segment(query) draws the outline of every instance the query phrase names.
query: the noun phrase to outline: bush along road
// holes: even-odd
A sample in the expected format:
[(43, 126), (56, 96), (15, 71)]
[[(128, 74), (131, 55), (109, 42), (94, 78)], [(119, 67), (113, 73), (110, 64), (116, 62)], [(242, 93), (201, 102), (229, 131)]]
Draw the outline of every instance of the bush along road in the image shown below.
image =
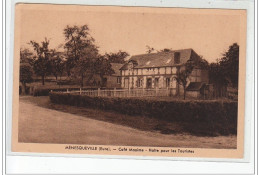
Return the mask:
[[(164, 134), (144, 127), (150, 125), (159, 124), (157, 119), (152, 119), (148, 117), (136, 116), (130, 116), (123, 114), (107, 111), (84, 108), (72, 106), (53, 104), (49, 102), (48, 97), (36, 97), (25, 96), (20, 97), (19, 110), (19, 142), (32, 143), (47, 143), (70, 144), (83, 144), (106, 145), (139, 146), (179, 147), (202, 148), (219, 148), (232, 149), (236, 148), (236, 135), (222, 136), (218, 136), (214, 137), (210, 136), (197, 136), (185, 133), (178, 133)], [(135, 126), (140, 126), (144, 129), (139, 129), (127, 126), (127, 124), (131, 123)], [(114, 122), (107, 122), (106, 119), (114, 117)], [(126, 120), (124, 125), (116, 123), (121, 120)], [(63, 112), (57, 107), (67, 110), (72, 112)], [(104, 120), (102, 121), (95, 119), (97, 115)], [(161, 127), (165, 127), (168, 122), (164, 123), (160, 123)], [(50, 106), (56, 106), (56, 110), (50, 108)], [(80, 111), (83, 111), (84, 115), (79, 115)]]
[(49, 97), (52, 103), (70, 105), (105, 110), (109, 111), (110, 110), (118, 112), (123, 114), (127, 114), (133, 116), (133, 117), (138, 115), (151, 117), (171, 122), (177, 122), (182, 123), (183, 127), (185, 131), (195, 135), (215, 136), (220, 135), (236, 135), (237, 131), (237, 102), (233, 101), (192, 101), (184, 100), (186, 101), (175, 100), (169, 101), (152, 99), (148, 100), (144, 99), (128, 98), (116, 98), (96, 97), (92, 97), (84, 95), (75, 94), (71, 94), (56, 92), (52, 92)]

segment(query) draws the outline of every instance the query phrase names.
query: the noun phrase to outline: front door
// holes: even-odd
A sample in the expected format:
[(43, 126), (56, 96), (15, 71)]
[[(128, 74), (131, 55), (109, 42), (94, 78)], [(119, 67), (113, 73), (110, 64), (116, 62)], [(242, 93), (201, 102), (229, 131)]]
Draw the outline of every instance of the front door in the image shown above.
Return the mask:
[(149, 78), (147, 80), (147, 88), (150, 88), (148, 89), (152, 88), (152, 80), (153, 79)]

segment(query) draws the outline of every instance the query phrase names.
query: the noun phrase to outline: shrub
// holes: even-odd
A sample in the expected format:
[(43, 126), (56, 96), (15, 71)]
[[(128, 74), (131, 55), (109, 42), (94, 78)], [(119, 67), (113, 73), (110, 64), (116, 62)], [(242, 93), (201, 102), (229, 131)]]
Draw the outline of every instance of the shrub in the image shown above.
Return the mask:
[(221, 135), (236, 134), (237, 130), (237, 102), (233, 101), (187, 101), (173, 101), (153, 100), (130, 98), (118, 98), (92, 97), (84, 95), (74, 94), (69, 94), (63, 93), (54, 92), (50, 93), (50, 102), (61, 104), (79, 106), (83, 107), (100, 109), (105, 110), (112, 110), (117, 112), (134, 116), (138, 115), (142, 115), (160, 119), (165, 120), (172, 122), (181, 122), (185, 128), (185, 130), (195, 134), (212, 135)]
[[(25, 94), (29, 94), (30, 88), (31, 87), (26, 86), (25, 90)], [(22, 86), (19, 86), (19, 95), (23, 94), (22, 93)]]
[(79, 82), (75, 80), (71, 79), (67, 79), (65, 80), (58, 80), (57, 83), (59, 85), (72, 85), (79, 84)]

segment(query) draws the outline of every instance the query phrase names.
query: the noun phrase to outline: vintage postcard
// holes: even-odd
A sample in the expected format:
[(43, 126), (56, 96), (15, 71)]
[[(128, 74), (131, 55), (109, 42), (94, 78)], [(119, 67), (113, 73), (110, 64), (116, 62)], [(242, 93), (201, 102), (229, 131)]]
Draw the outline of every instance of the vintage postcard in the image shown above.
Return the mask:
[(21, 152), (111, 155), (210, 158), (243, 158), (244, 152), (245, 75), (246, 51), (246, 10), (137, 7), (33, 4), (16, 4), (15, 11), (14, 64), (12, 138), (12, 152)]

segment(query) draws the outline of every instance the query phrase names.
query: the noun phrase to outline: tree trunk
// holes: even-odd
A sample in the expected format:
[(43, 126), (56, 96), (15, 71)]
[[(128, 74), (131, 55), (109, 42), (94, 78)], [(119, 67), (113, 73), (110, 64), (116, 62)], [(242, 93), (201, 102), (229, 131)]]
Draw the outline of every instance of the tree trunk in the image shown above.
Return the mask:
[(42, 85), (45, 85), (45, 82), (44, 75), (42, 75)]
[(94, 75), (95, 74), (91, 74), (88, 78), (87, 81), (87, 85), (91, 84), (89, 82), (92, 78)]
[(26, 93), (26, 83), (22, 82), (22, 90), (21, 95), (25, 95)]
[(104, 75), (100, 74), (101, 82), (101, 87), (105, 86), (104, 85)]
[(184, 85), (184, 101), (186, 97), (186, 90)]
[(180, 96), (180, 86), (177, 82), (176, 89), (176, 96)]

